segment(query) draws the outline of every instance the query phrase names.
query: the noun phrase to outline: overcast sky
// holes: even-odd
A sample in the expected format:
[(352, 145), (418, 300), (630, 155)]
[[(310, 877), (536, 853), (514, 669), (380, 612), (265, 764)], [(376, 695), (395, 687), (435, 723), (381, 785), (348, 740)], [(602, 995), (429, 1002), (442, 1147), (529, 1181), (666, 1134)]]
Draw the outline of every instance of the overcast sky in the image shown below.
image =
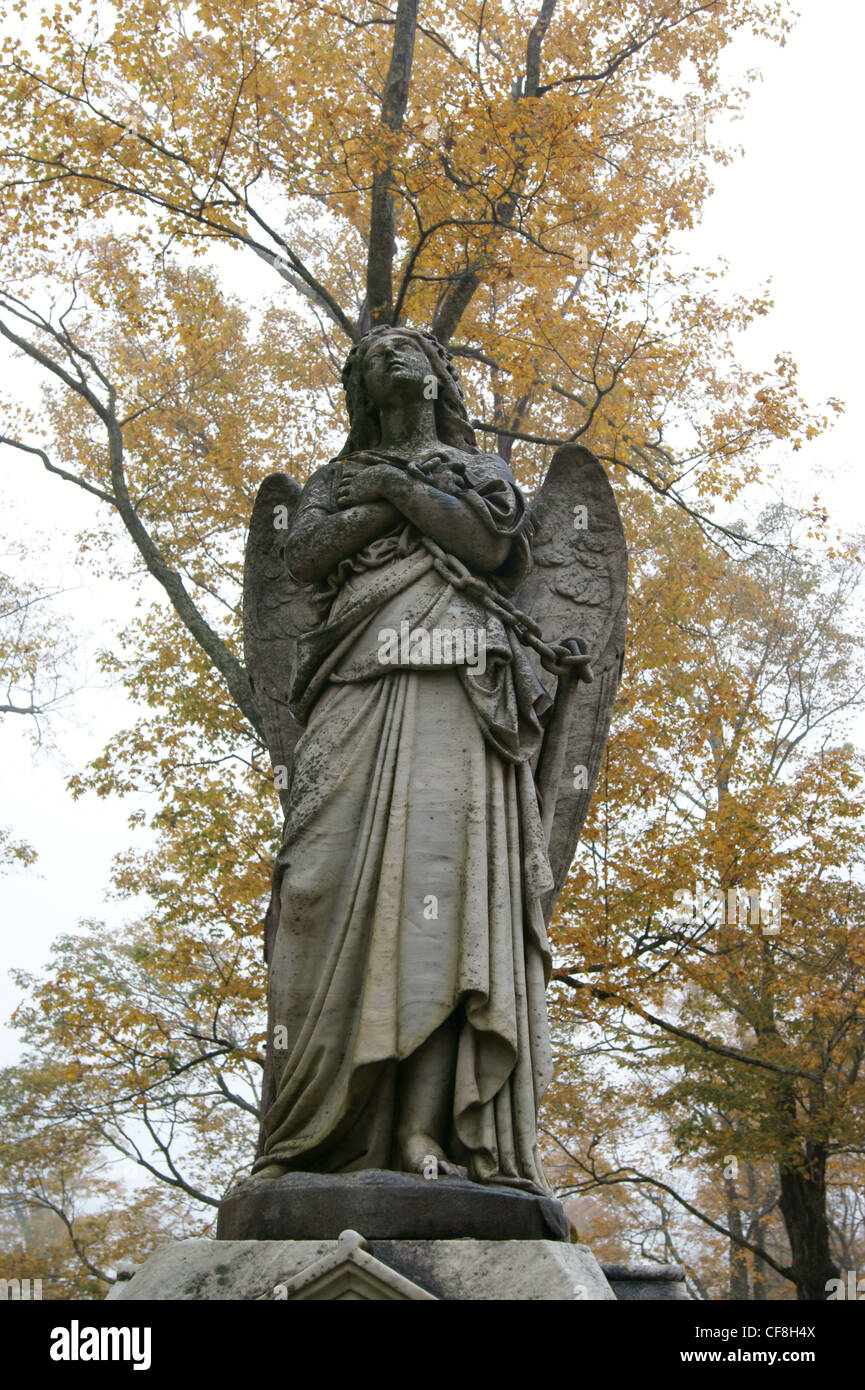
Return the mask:
[[(807, 8), (785, 49), (742, 37), (731, 49), (724, 64), (731, 74), (760, 66), (764, 79), (755, 87), (745, 118), (731, 130), (745, 154), (730, 167), (715, 171), (716, 190), (700, 228), (688, 237), (688, 247), (703, 264), (722, 256), (729, 264), (729, 289), (749, 293), (772, 279), (777, 308), (742, 337), (740, 358), (752, 369), (769, 365), (778, 351), (789, 351), (801, 368), (801, 392), (811, 404), (836, 395), (846, 402), (847, 412), (828, 436), (810, 445), (789, 462), (790, 474), (803, 493), (819, 491), (844, 526), (865, 526), (865, 489), (861, 453), (865, 414), (860, 383), (862, 359), (859, 342), (863, 320), (862, 225), (862, 60), (865, 25), (861, 0), (807, 0)], [(6, 967), (40, 968), (53, 938), (85, 918), (103, 918), (109, 927), (135, 915), (131, 904), (104, 901), (112, 855), (135, 841), (125, 822), (127, 809), (89, 797), (73, 804), (65, 789), (65, 777), (101, 750), (110, 731), (125, 724), (131, 712), (116, 694), (93, 683), (76, 699), (73, 721), (59, 722), (56, 733), (62, 756), (33, 756), (20, 727), (10, 718), (0, 730), (0, 755), (4, 773), (0, 802), (0, 821), (40, 851), (35, 871), (16, 871), (0, 882), (0, 954)], [(50, 580), (81, 585), (63, 601), (76, 630), (88, 633), (87, 650), (108, 642), (129, 602), (124, 592), (69, 574), (69, 539), (91, 514), (89, 501), (7, 450), (0, 452), (0, 499), (19, 526), (41, 530), (49, 547)], [(18, 995), (10, 981), (0, 972), (0, 1019), (6, 1019)], [(0, 1032), (0, 1062), (13, 1057), (16, 1037), (9, 1029)], [(708, 139), (726, 132), (710, 125)]]

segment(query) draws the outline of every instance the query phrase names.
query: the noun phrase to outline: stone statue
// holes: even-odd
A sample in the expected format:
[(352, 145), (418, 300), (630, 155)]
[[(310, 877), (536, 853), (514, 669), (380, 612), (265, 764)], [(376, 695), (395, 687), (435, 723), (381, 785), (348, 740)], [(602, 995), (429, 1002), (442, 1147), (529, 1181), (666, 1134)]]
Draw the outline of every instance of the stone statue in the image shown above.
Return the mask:
[(451, 357), (429, 333), (379, 326), (352, 348), (343, 373), (351, 428), (344, 449), (302, 487), (284, 473), (266, 479), (255, 502), (246, 557), (244, 617), (247, 662), (286, 815), (266, 933), (270, 1011), (261, 1149), (252, 1175), (275, 1179), (288, 1172), (345, 1173), (368, 1169), (450, 1176), (550, 1193), (537, 1148), (537, 1109), (552, 1072), (544, 990), (551, 970), (546, 928), (571, 863), (601, 761), (624, 653), (627, 550), (615, 498), (600, 463), (579, 445), (558, 449), (534, 503), (527, 502), (503, 459), (478, 449)]

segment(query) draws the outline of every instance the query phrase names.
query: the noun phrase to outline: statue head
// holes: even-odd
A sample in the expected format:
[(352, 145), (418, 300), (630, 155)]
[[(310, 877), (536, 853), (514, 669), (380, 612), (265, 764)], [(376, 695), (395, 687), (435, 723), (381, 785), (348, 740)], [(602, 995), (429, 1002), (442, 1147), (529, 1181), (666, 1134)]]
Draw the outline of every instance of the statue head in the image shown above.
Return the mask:
[(365, 335), (350, 351), (342, 373), (350, 425), (348, 438), (338, 457), (344, 457), (379, 446), (381, 439), (381, 411), (389, 395), (422, 394), (433, 404), (437, 437), (444, 444), (471, 453), (480, 452), (468, 417), (458, 376), (451, 356), (432, 334), (407, 327), (380, 325)]

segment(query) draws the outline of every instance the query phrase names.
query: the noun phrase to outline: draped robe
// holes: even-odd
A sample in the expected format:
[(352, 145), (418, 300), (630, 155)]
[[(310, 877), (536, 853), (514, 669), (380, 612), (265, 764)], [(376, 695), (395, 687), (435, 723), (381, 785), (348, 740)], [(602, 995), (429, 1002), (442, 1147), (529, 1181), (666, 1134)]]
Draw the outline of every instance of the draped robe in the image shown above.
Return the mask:
[[(537, 1150), (537, 1108), (552, 1073), (545, 996), (551, 960), (539, 901), (552, 885), (531, 765), (550, 703), (518, 640), (478, 597), (445, 576), (417, 528), (403, 521), (340, 565), (317, 590), (322, 622), (300, 638), (291, 696), (293, 713), (305, 727), (296, 747), (283, 845), (279, 853), (280, 915), (270, 968), (270, 1034), (276, 1097), (264, 1120), (266, 1143), (254, 1171), (276, 1162), (295, 1170), (330, 1172), (397, 1166), (395, 1131), (406, 1059), (446, 1022), (455, 1032), (455, 1064), (442, 1098), (450, 1120), (442, 1147), (479, 1182), (527, 1182), (549, 1192)], [(490, 594), (515, 592), (530, 562), (530, 530), (524, 501), (503, 459), (445, 449), (421, 466), (465, 500), (487, 531), (511, 539), (508, 561), (486, 583)], [(334, 489), (345, 465), (338, 460), (313, 475), (296, 514), (335, 512)], [(386, 634), (419, 631), (464, 637), (431, 649), (385, 641)]]

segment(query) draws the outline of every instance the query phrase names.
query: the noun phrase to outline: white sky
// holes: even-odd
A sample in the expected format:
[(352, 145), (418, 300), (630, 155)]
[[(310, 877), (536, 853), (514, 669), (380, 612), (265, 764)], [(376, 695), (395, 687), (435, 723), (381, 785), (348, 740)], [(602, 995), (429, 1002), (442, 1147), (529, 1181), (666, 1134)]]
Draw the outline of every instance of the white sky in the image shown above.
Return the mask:
[[(729, 288), (748, 293), (772, 278), (777, 308), (744, 335), (740, 356), (747, 367), (770, 365), (778, 351), (789, 351), (799, 364), (802, 395), (813, 404), (833, 395), (845, 400), (848, 409), (831, 433), (790, 459), (791, 474), (807, 496), (817, 489), (844, 526), (865, 526), (865, 485), (860, 457), (865, 418), (860, 382), (862, 359), (859, 342), (865, 315), (862, 267), (862, 55), (865, 50), (865, 6), (856, 0), (804, 0), (805, 14), (784, 50), (744, 37), (731, 48), (725, 64), (732, 73), (759, 66), (764, 75), (734, 136), (745, 152), (730, 168), (715, 170), (716, 190), (701, 225), (686, 244), (702, 264), (721, 256), (729, 263)], [(59, 722), (56, 735), (66, 764), (43, 755), (34, 761), (20, 725), (9, 718), (0, 730), (0, 754), (4, 775), (0, 799), (0, 821), (39, 850), (40, 862), (32, 872), (17, 870), (0, 882), (0, 964), (38, 970), (47, 958), (50, 941), (85, 918), (102, 918), (110, 926), (135, 916), (134, 905), (104, 901), (112, 856), (135, 841), (124, 820), (132, 807), (88, 797), (74, 804), (65, 790), (65, 777), (101, 750), (109, 733), (127, 723), (131, 713), (117, 692), (91, 686), (76, 699), (73, 723)], [(41, 530), (48, 541), (52, 579), (68, 571), (69, 538), (92, 515), (90, 500), (9, 451), (0, 451), (0, 499), (21, 527)], [(78, 576), (68, 580), (81, 586), (64, 601), (75, 630), (88, 633), (87, 650), (108, 643), (129, 603), (123, 591)], [(0, 1019), (7, 1018), (18, 991), (0, 970)], [(16, 1037), (9, 1029), (0, 1031), (0, 1063), (13, 1059)]]
[[(730, 71), (761, 67), (764, 80), (753, 88), (745, 119), (728, 128), (745, 152), (731, 167), (715, 170), (715, 191), (700, 228), (690, 240), (702, 258), (721, 256), (729, 263), (729, 284), (742, 292), (757, 289), (770, 276), (777, 308), (745, 333), (740, 354), (747, 367), (769, 365), (778, 351), (789, 350), (799, 366), (802, 395), (813, 404), (835, 395), (846, 403), (846, 413), (830, 433), (801, 452), (794, 465), (797, 478), (814, 484), (844, 526), (865, 524), (865, 480), (860, 459), (865, 415), (862, 394), (861, 322), (865, 301), (863, 286), (863, 99), (862, 55), (865, 44), (865, 7), (857, 0), (800, 0), (803, 15), (784, 49), (753, 40), (737, 42), (726, 57)], [(822, 475), (825, 468), (837, 475), (831, 482)]]

